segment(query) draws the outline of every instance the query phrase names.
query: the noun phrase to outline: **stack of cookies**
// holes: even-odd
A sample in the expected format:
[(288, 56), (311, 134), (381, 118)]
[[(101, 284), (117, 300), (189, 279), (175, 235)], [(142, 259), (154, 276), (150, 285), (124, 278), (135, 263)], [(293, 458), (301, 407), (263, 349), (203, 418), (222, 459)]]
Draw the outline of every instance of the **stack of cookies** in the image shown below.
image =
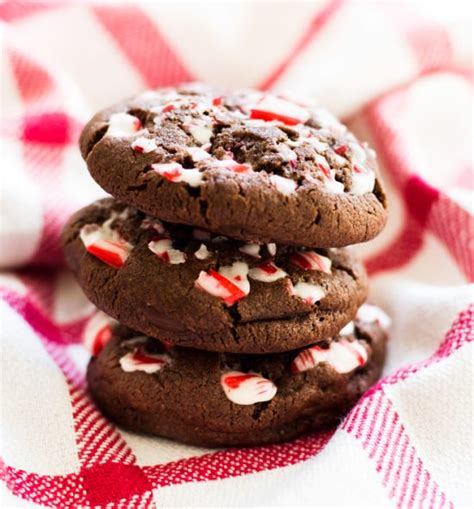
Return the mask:
[(378, 234), (386, 221), (386, 199), (376, 169), (375, 155), (327, 111), (295, 98), (250, 91), (219, 93), (198, 85), (150, 91), (96, 114), (81, 133), (81, 151), (92, 176), (112, 197), (93, 204), (76, 213), (65, 228), (63, 239), (67, 262), (87, 296), (107, 316), (105, 323), (97, 316), (91, 327), (93, 350), (87, 377), (93, 399), (108, 418), (129, 429), (205, 446), (252, 445), (282, 441), (336, 424), (380, 375), (385, 352), (387, 318), (381, 310), (366, 303), (368, 288), (365, 270), (348, 246), (369, 240)]

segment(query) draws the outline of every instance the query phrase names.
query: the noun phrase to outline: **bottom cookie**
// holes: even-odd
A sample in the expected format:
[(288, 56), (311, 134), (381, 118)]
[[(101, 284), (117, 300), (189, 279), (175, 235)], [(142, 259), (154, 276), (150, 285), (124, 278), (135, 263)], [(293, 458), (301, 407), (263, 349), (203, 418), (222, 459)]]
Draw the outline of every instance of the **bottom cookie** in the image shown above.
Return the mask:
[(320, 342), (311, 347), (280, 354), (248, 355), (213, 353), (165, 345), (155, 339), (139, 335), (121, 326), (114, 328), (112, 338), (97, 356), (91, 359), (87, 375), (90, 390), (95, 401), (105, 415), (119, 425), (133, 431), (157, 435), (189, 444), (211, 447), (232, 446), (248, 446), (286, 441), (306, 432), (319, 430), (337, 424), (365, 391), (378, 379), (383, 365), (387, 335), (372, 306), (371, 313), (359, 313), (359, 317), (344, 328), (339, 336), (330, 342)]

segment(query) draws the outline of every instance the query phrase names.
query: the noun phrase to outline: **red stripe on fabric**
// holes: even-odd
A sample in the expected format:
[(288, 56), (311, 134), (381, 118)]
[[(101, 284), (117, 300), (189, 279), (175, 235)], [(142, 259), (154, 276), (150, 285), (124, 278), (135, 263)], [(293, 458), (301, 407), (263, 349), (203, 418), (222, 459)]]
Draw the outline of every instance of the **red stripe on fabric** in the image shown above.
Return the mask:
[(373, 399), (374, 403), (371, 405), (372, 409), (372, 415), (370, 421), (365, 423), (367, 430), (364, 437), (363, 442), (363, 447), (366, 448), (371, 442), (372, 436), (376, 426), (380, 413), (383, 402), (382, 393), (380, 392)]
[[(386, 405), (384, 411), (382, 415), (382, 419), (378, 432), (373, 441), (372, 446), (368, 454), (372, 459), (380, 445), (383, 435), (387, 434), (386, 427), (387, 422), (390, 412), (391, 414), (389, 405)], [(368, 438), (365, 443), (366, 443), (366, 447), (369, 445), (370, 441)]]
[(397, 3), (397, 5), (385, 2), (380, 4), (387, 10), (391, 20), (393, 20), (405, 36), (405, 40), (412, 50), (418, 62), (420, 71), (424, 72), (443, 68), (451, 62), (453, 58), (453, 52), (449, 35), (444, 27), (427, 17), (419, 15), (416, 9), (408, 4)]
[(424, 226), (428, 219), (432, 206), (439, 198), (440, 193), (439, 190), (430, 185), (419, 176), (414, 174), (413, 176), (409, 177), (404, 187), (403, 194), (409, 209), (413, 216)]
[[(401, 508), (404, 504), (405, 497), (406, 497), (409, 489), (410, 481), (410, 477), (415, 459), (415, 448), (412, 446), (410, 446), (410, 453), (407, 465), (408, 465), (405, 474), (402, 484), (401, 489), (401, 497), (399, 498), (397, 506)], [(414, 481), (413, 485), (415, 488), (418, 484)]]
[(46, 70), (25, 54), (14, 49), (10, 48), (8, 51), (9, 58), (18, 87), (19, 92), (22, 97), (23, 101), (28, 102), (37, 101), (44, 98), (55, 89), (54, 81), (50, 75)]
[(403, 427), (399, 424), (397, 433), (395, 438), (393, 447), (387, 465), (385, 469), (384, 476), (382, 480), (382, 485), (387, 485), (391, 474), (395, 466), (395, 462), (397, 458), (397, 455), (400, 442), (402, 438)]
[(279, 65), (256, 87), (262, 90), (267, 90), (273, 87), (292, 63), (303, 51), (313, 39), (324, 27), (328, 22), (335, 15), (345, 2), (342, 0), (331, 0), (318, 12), (315, 15), (297, 43), (283, 59)]
[(48, 9), (50, 9), (61, 6), (62, 2), (49, 2), (51, 3), (16, 1), (9, 0), (0, 4), (0, 19), (6, 22), (13, 22)]
[(118, 10), (115, 6), (97, 5), (90, 8), (101, 23), (111, 35), (130, 63), (140, 74), (148, 87), (168, 86), (184, 81), (192, 81), (194, 78), (184, 65), (157, 28), (145, 13), (140, 10), (138, 6), (124, 4)]

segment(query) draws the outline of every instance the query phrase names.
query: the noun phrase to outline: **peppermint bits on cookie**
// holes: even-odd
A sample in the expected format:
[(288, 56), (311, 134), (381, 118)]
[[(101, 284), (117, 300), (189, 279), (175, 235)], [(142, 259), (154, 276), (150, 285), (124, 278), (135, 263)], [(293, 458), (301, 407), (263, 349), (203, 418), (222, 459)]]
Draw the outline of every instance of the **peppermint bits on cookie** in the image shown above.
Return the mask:
[(273, 382), (257, 374), (249, 373), (244, 373), (237, 371), (231, 371), (222, 375), (220, 382), (226, 396), (230, 401), (238, 405), (251, 405), (262, 402), (270, 401), (277, 394), (277, 388)]

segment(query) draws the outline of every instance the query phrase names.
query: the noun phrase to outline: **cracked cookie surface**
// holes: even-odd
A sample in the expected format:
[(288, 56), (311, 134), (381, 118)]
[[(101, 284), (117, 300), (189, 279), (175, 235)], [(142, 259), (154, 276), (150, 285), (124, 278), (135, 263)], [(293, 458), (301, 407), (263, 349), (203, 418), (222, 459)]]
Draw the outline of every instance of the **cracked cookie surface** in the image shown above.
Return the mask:
[(111, 339), (99, 354), (90, 361), (87, 376), (89, 388), (96, 402), (105, 415), (118, 424), (133, 431), (157, 435), (200, 446), (231, 446), (254, 445), (289, 440), (303, 433), (320, 430), (337, 424), (358, 399), (380, 376), (385, 354), (386, 333), (377, 320), (365, 320), (362, 315), (355, 320), (351, 329), (334, 338), (331, 343), (320, 342), (306, 349), (280, 354), (258, 355), (245, 355), (207, 352), (164, 345), (155, 339), (139, 335), (121, 326), (115, 327)]
[(120, 322), (142, 333), (180, 345), (214, 351), (257, 353), (288, 351), (332, 336), (353, 318), (358, 308), (367, 298), (367, 276), (350, 248), (312, 250), (274, 244), (247, 243), (212, 234), (201, 229), (164, 223), (112, 199), (104, 199), (81, 210), (71, 218), (63, 233), (64, 250), (67, 262), (85, 293), (96, 306)]
[(191, 225), (242, 240), (314, 247), (338, 247), (366, 241), (376, 236), (384, 226), (386, 218), (386, 197), (378, 175), (374, 152), (358, 141), (341, 123), (325, 110), (292, 98), (264, 94), (254, 91), (220, 93), (204, 87), (190, 85), (185, 87), (146, 92), (95, 115), (83, 130), (80, 143), (82, 154), (94, 179), (109, 193), (151, 215), (166, 221)]

